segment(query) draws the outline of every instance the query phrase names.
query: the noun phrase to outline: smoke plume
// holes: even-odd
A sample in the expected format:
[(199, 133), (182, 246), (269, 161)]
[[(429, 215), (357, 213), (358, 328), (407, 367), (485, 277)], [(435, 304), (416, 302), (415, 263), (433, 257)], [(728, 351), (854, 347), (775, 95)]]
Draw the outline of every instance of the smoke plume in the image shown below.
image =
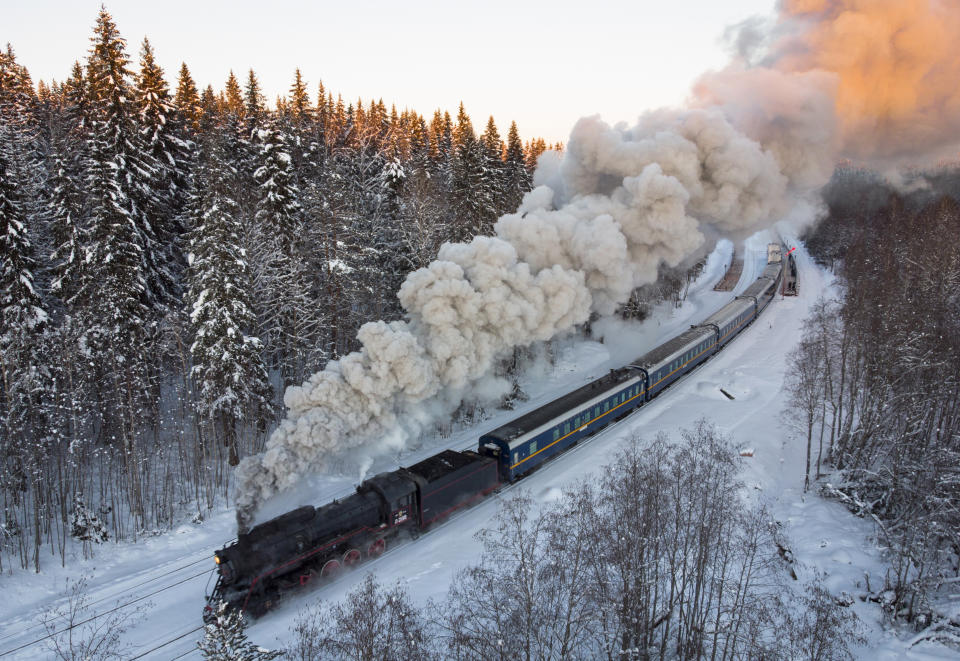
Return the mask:
[(814, 73), (832, 78), (842, 156), (873, 166), (922, 165), (942, 157), (956, 158), (960, 133), (960, 59), (956, 52), (956, 41), (960, 34), (960, 4), (954, 0), (782, 0), (778, 20), (766, 31), (749, 22), (737, 32), (741, 58), (760, 65), (754, 68), (788, 74)]
[(406, 313), (404, 321), (367, 323), (359, 331), (360, 348), (285, 393), (287, 416), (270, 438), (263, 454), (245, 459), (239, 467), (238, 522), (248, 526), (260, 502), (345, 453), (360, 451), (370, 455), (401, 446), (437, 411), (450, 410), (485, 377), (497, 359), (515, 348), (551, 338), (587, 321), (591, 313), (610, 314), (639, 285), (654, 282), (660, 264), (676, 265), (703, 250), (717, 236), (740, 238), (772, 224), (802, 203), (807, 205), (831, 174), (839, 156), (891, 160), (922, 157), (958, 141), (957, 59), (950, 54), (948, 35), (956, 35), (958, 9), (930, 0), (786, 0), (773, 27), (743, 26), (736, 40), (743, 51), (730, 66), (699, 79), (688, 108), (645, 113), (634, 126), (605, 124), (599, 117), (583, 118), (574, 126), (563, 158), (549, 152), (541, 157), (533, 189), (517, 212), (498, 219), (493, 237), (477, 237), (468, 244), (444, 244), (433, 264), (410, 274), (397, 294)]

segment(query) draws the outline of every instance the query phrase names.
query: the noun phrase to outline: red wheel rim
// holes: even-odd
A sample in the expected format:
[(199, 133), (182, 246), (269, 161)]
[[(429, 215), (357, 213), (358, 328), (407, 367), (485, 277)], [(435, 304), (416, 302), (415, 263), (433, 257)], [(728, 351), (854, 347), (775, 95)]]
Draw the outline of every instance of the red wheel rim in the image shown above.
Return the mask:
[(321, 576), (326, 577), (330, 577), (336, 575), (341, 570), (341, 565), (339, 561), (335, 559), (333, 559), (326, 562), (323, 566), (321, 570)]
[(372, 542), (368, 549), (368, 557), (376, 557), (380, 555), (385, 551), (386, 547), (386, 543), (385, 539), (380, 538)]
[(362, 556), (360, 551), (356, 549), (350, 549), (344, 554), (343, 559), (343, 564), (348, 567), (355, 565), (360, 562)]

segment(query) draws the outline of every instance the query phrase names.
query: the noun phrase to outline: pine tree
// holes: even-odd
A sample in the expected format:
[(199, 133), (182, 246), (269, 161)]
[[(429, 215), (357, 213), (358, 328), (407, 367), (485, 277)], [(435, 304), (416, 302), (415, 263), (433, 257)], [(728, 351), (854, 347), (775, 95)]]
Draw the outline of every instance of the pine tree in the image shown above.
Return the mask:
[(28, 118), (36, 99), (30, 75), (27, 69), (16, 61), (16, 57), (11, 45), (7, 44), (5, 52), (0, 52), (0, 116), (9, 122), (14, 121), (22, 122)]
[(492, 162), (501, 161), (503, 157), (504, 146), (494, 120), (493, 116), (490, 116), (486, 127), (481, 139), (487, 152), (488, 159)]
[[(88, 133), (89, 154), (88, 179), (90, 197), (94, 200), (93, 219), (95, 238), (91, 262), (114, 272), (105, 279), (122, 289), (110, 294), (122, 303), (120, 317), (127, 315), (131, 326), (148, 323), (150, 309), (171, 304), (171, 280), (157, 251), (158, 238), (150, 221), (150, 211), (159, 204), (153, 184), (158, 175), (158, 166), (140, 135), (136, 121), (137, 113), (124, 42), (106, 9), (101, 9), (92, 39), (93, 45), (88, 62), (87, 75), (93, 121)], [(103, 282), (92, 282), (89, 296), (94, 299)], [(116, 241), (112, 240), (112, 231), (117, 231)]]
[(519, 206), (523, 197), (532, 187), (532, 181), (530, 173), (526, 166), (524, 151), (515, 120), (511, 125), (509, 130), (505, 155), (506, 179), (506, 186), (504, 194), (504, 212), (514, 212)]
[(486, 128), (480, 139), (483, 146), (486, 177), (489, 189), (491, 211), (494, 219), (505, 213), (516, 210), (516, 206), (511, 207), (508, 197), (509, 185), (510, 181), (508, 164), (503, 160), (505, 149), (492, 115), (488, 121)]
[(226, 111), (241, 119), (245, 117), (245, 110), (244, 101), (239, 84), (232, 70), (231, 70), (225, 85), (224, 102)]
[(301, 72), (298, 67), (295, 71), (295, 78), (290, 90), (290, 96), (288, 108), (291, 119), (294, 124), (298, 125), (310, 119), (312, 114), (311, 104), (305, 83), (302, 78)]
[(203, 111), (198, 90), (186, 64), (182, 63), (178, 79), (177, 91), (174, 101), (174, 106), (191, 134), (195, 135), (200, 130), (200, 121)]
[(201, 111), (201, 132), (204, 132), (213, 125), (221, 111), (222, 107), (217, 96), (214, 92), (212, 85), (208, 85), (204, 90), (201, 96), (200, 103)]
[(260, 356), (262, 343), (251, 334), (256, 324), (249, 297), (252, 289), (246, 256), (241, 244), (238, 206), (233, 196), (237, 174), (226, 151), (230, 133), (220, 131), (208, 136), (193, 201), (194, 226), (190, 235), (189, 275), (190, 283), (188, 296), (195, 339), (191, 347), (193, 362), (192, 374), (197, 384), (199, 399), (198, 407), (203, 416), (212, 422), (216, 433), (228, 448), (231, 466), (239, 462), (237, 438), (239, 425), (246, 421), (259, 425), (269, 411), (271, 393), (268, 378)]
[(270, 651), (259, 647), (247, 639), (242, 614), (232, 609), (228, 609), (227, 605), (222, 602), (218, 605), (216, 616), (216, 622), (204, 625), (204, 639), (198, 642), (198, 648), (205, 659), (212, 661), (267, 661), (278, 658), (282, 654), (278, 651)]
[(259, 238), (252, 250), (256, 260), (258, 288), (262, 293), (259, 301), (261, 324), (266, 330), (265, 339), (273, 366), (279, 368), (286, 382), (291, 383), (303, 375), (318, 330), (314, 310), (317, 306), (310, 298), (311, 289), (305, 267), (301, 237), (303, 230), (303, 211), (299, 201), (301, 195), (295, 181), (289, 138), (284, 129), (278, 122), (272, 122), (256, 132), (259, 152), (255, 177), (258, 195), (254, 231)]
[(259, 81), (253, 69), (249, 69), (248, 78), (244, 93), (244, 105), (245, 117), (247, 124), (248, 134), (260, 125), (265, 118), (266, 104)]
[[(9, 350), (17, 340), (17, 334), (27, 335), (37, 332), (47, 319), (41, 298), (34, 286), (34, 271), (36, 267), (32, 244), (28, 235), (25, 201), (20, 196), (22, 171), (15, 167), (11, 144), (14, 139), (8, 126), (0, 125), (0, 258), (0, 339), (0, 348), (4, 357), (10, 357)], [(28, 368), (29, 364), (22, 364), (20, 369)]]
[(81, 493), (77, 493), (74, 500), (74, 506), (70, 517), (71, 536), (83, 542), (85, 549), (90, 542), (99, 544), (109, 540), (109, 532), (97, 514), (88, 508)]
[(489, 170), (484, 143), (476, 138), (470, 119), (461, 103), (453, 136), (454, 151), (451, 166), (451, 205), (452, 217), (451, 240), (464, 242), (479, 234), (492, 234), (492, 227), (497, 215), (495, 203), (496, 175)]
[(68, 311), (72, 310), (76, 301), (75, 297), (81, 289), (84, 278), (82, 271), (85, 267), (84, 248), (87, 244), (83, 219), (83, 197), (72, 174), (68, 170), (68, 166), (58, 150), (52, 154), (52, 172), (49, 184), (51, 190), (47, 211), (50, 220), (51, 234), (53, 245), (50, 268), (52, 278), (51, 289), (66, 306)]
[(459, 106), (456, 124), (453, 130), (453, 149), (459, 149), (465, 146), (472, 146), (476, 139), (476, 135), (470, 118), (466, 111), (462, 101)]
[(186, 197), (187, 161), (190, 147), (178, 134), (179, 128), (162, 69), (156, 64), (152, 48), (148, 40), (144, 39), (141, 55), (141, 70), (135, 91), (135, 103), (138, 114), (141, 140), (153, 167), (150, 184), (151, 192), (144, 210), (147, 227), (152, 229), (157, 244), (148, 252), (149, 269), (158, 276), (157, 286), (163, 288), (162, 299), (170, 304), (179, 299), (179, 272), (182, 266), (179, 244), (182, 228), (178, 219)]
[(299, 202), (299, 192), (295, 183), (288, 136), (278, 123), (273, 124), (258, 131), (259, 154), (258, 167), (254, 174), (259, 186), (259, 201), (256, 218), (267, 230), (271, 234), (277, 237), (281, 249), (290, 255), (302, 212)]
[[(3, 427), (0, 437), (0, 458), (3, 462), (2, 480), (8, 484), (13, 482), (25, 487), (30, 476), (37, 480), (38, 473), (32, 470), (43, 455), (42, 445), (46, 432), (45, 413), (46, 361), (42, 354), (43, 332), (48, 319), (41, 296), (35, 288), (34, 272), (36, 267), (32, 243), (28, 234), (28, 201), (20, 194), (31, 187), (23, 185), (29, 176), (28, 169), (19, 157), (17, 143), (21, 138), (7, 125), (0, 122), (0, 377), (0, 417)], [(39, 555), (35, 555), (35, 564), (39, 571)]]

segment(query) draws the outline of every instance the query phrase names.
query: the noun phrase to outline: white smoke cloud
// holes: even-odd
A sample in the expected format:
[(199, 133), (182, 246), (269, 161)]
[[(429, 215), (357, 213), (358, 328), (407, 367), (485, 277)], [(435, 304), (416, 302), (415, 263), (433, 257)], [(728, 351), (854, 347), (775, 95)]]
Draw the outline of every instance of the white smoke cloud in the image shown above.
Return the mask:
[[(344, 357), (285, 393), (288, 415), (269, 439), (264, 454), (245, 459), (239, 467), (238, 520), (245, 526), (262, 500), (295, 484), (306, 474), (329, 467), (341, 455), (363, 450), (371, 454), (397, 451), (440, 413), (450, 411), (465, 396), (501, 391), (484, 379), (497, 359), (517, 347), (548, 339), (584, 323), (592, 312), (609, 315), (637, 286), (655, 281), (660, 264), (676, 265), (700, 251), (713, 236), (745, 236), (773, 223), (786, 212), (797, 194), (820, 182), (816, 165), (829, 159), (830, 140), (810, 141), (805, 122), (785, 119), (786, 111), (764, 123), (756, 113), (741, 117), (760, 141), (738, 130), (719, 106), (648, 113), (634, 126), (610, 126), (597, 117), (583, 118), (573, 129), (564, 158), (548, 153), (541, 158), (535, 189), (526, 196), (518, 212), (500, 217), (493, 237), (477, 237), (467, 244), (445, 244), (432, 264), (409, 275), (398, 295), (406, 314), (406, 321), (368, 323), (359, 330), (361, 350)], [(718, 98), (726, 88), (713, 87)]]

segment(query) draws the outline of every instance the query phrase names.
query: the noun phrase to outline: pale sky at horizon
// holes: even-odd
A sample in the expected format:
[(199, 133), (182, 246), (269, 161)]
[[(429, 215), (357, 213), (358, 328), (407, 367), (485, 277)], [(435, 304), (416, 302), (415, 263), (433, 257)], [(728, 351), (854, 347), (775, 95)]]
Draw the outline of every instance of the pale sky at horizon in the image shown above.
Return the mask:
[[(243, 85), (248, 69), (254, 68), (271, 106), (278, 95), (288, 93), (295, 68), (300, 67), (314, 101), (318, 82), (348, 102), (375, 97), (400, 108), (409, 107), (429, 118), (436, 108), (454, 113), (462, 100), (479, 132), (492, 114), (503, 136), (514, 119), (524, 140), (534, 136), (564, 141), (577, 118), (599, 113), (607, 122), (634, 121), (645, 110), (682, 103), (697, 75), (727, 62), (721, 41), (725, 27), (754, 15), (772, 13), (776, 0), (649, 0), (576, 2), (543, 0), (512, 2), (492, 0), (481, 7), (433, 0), (397, 2), (313, 3), (307, 6), (288, 0), (274, 0), (267, 9), (251, 1), (220, 2), (172, 0), (162, 3), (115, 0), (105, 3), (127, 44), (133, 67), (137, 69), (141, 41), (147, 36), (172, 88), (182, 62), (186, 62), (199, 88), (211, 83), (219, 92), (232, 68)], [(85, 61), (100, 1), (38, 0), (27, 2), (4, 0), (0, 43), (11, 43), (19, 61), (28, 68), (35, 82), (66, 79), (75, 60)]]

